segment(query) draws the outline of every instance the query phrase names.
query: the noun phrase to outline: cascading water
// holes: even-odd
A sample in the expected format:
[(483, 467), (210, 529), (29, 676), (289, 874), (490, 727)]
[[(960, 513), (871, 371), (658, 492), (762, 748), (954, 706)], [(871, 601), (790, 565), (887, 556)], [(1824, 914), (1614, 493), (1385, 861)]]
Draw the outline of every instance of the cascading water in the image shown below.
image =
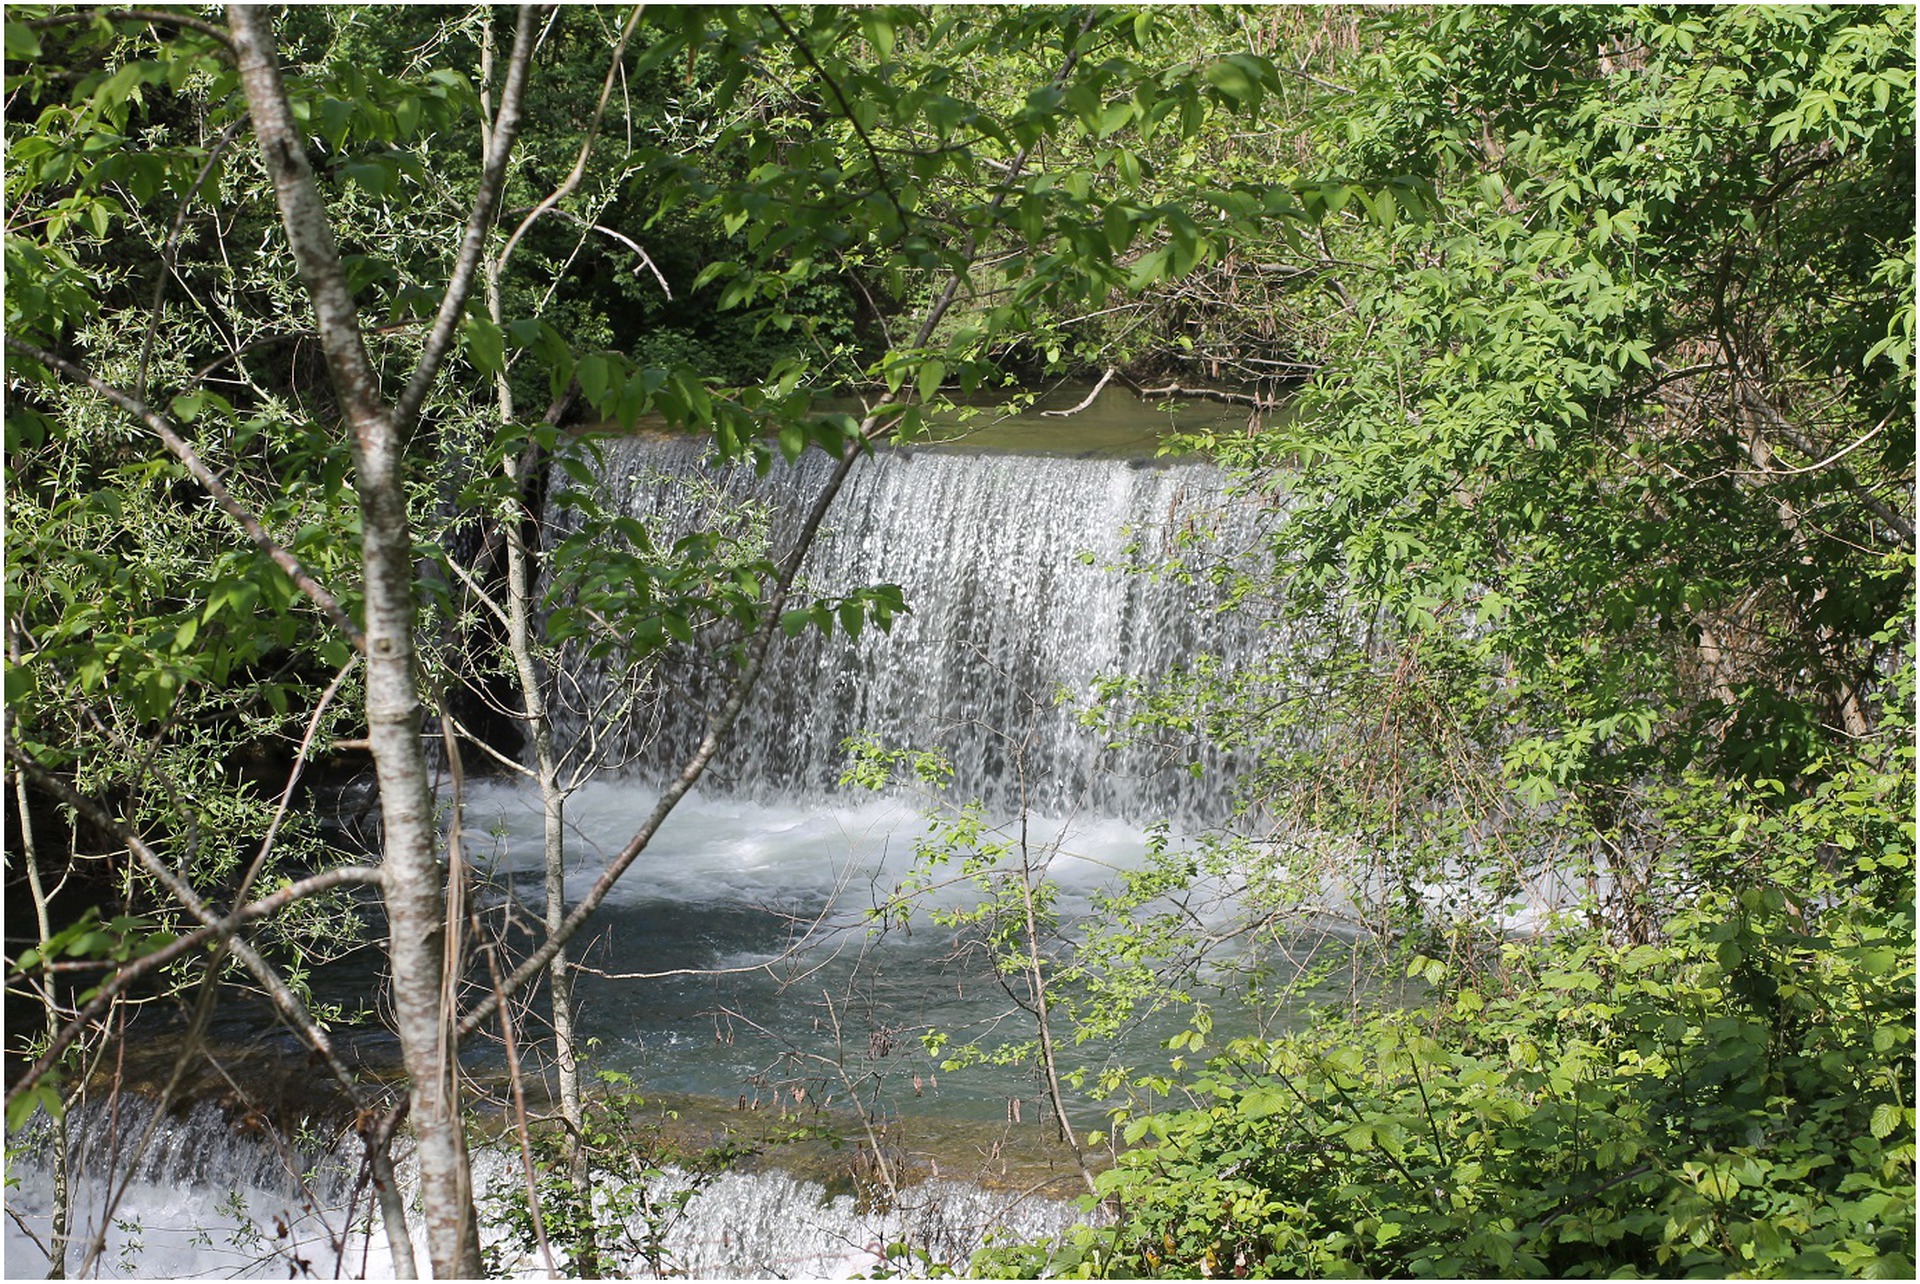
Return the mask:
[[(871, 629), (855, 640), (813, 629), (781, 641), (732, 741), (703, 786), (760, 799), (828, 796), (847, 761), (842, 741), (865, 732), (891, 747), (944, 750), (955, 768), (951, 797), (980, 800), (991, 811), (1085, 812), (1134, 819), (1217, 819), (1229, 768), (1195, 743), (1106, 747), (1100, 734), (1080, 725), (1077, 706), (1100, 676), (1155, 677), (1203, 652), (1244, 658), (1259, 642), (1257, 626), (1240, 615), (1218, 612), (1224, 591), (1187, 568), (1142, 570), (1181, 556), (1204, 566), (1211, 555), (1206, 533), (1225, 523), (1224, 547), (1249, 548), (1250, 513), (1227, 499), (1221, 474), (1205, 464), (928, 450), (884, 450), (857, 465), (804, 566), (795, 599), (838, 598), (865, 584), (897, 583), (911, 609), (886, 635)], [(657, 531), (662, 542), (711, 521), (717, 508), (750, 502), (770, 513), (774, 548), (782, 549), (833, 464), (817, 452), (759, 479), (745, 466), (714, 470), (699, 441), (634, 438), (607, 446), (600, 499)], [(644, 774), (673, 773), (703, 732), (715, 687), (698, 665), (669, 664), (656, 697), (603, 732), (602, 756)], [(560, 710), (606, 706), (605, 671), (572, 668)], [(579, 714), (560, 728), (562, 743), (577, 741), (588, 730)]]
[[(168, 1277), (279, 1274), (301, 1261), (313, 1275), (360, 1274), (366, 1237), (350, 1229), (365, 1218), (369, 1195), (354, 1188), (360, 1162), (353, 1147), (313, 1141), (285, 1142), (248, 1115), (232, 1118), (217, 1104), (204, 1100), (177, 1114), (158, 1111), (153, 1101), (125, 1093), (113, 1101), (84, 1103), (65, 1120), (71, 1193), (66, 1272), (75, 1274), (92, 1258), (89, 1274), (113, 1277)], [(40, 1114), (9, 1140), (10, 1217), (5, 1234), (5, 1276), (45, 1275), (53, 1220), (52, 1148), (58, 1139), (51, 1121)], [(391, 1270), (382, 1244), (372, 1268)]]
[[(78, 1108), (67, 1121), (73, 1193), (66, 1270), (107, 1278), (390, 1278), (394, 1273), (385, 1235), (361, 1181), (358, 1139), (349, 1134), (331, 1143), (283, 1145), (205, 1101), (178, 1115), (161, 1115), (143, 1098), (125, 1096), (116, 1103)], [(877, 1207), (777, 1171), (723, 1174), (705, 1180), (669, 1168), (647, 1178), (654, 1220), (641, 1219), (606, 1235), (602, 1269), (627, 1278), (843, 1278), (885, 1267), (897, 1246), (908, 1245), (933, 1262), (962, 1261), (994, 1230), (1033, 1237), (1058, 1233), (1080, 1216), (1072, 1204), (937, 1179), (910, 1186), (885, 1207)], [(40, 1114), (12, 1142), (4, 1266), (7, 1279), (45, 1276), (52, 1228), (51, 1122)], [(475, 1191), (482, 1210), (523, 1180), (517, 1157), (485, 1147), (474, 1154)], [(481, 1237), (491, 1259), (510, 1278), (546, 1278), (545, 1261), (536, 1253), (511, 1248), (497, 1225), (487, 1224)], [(405, 1196), (413, 1197), (411, 1165), (403, 1159), (398, 1173)], [(151, 1123), (154, 1136), (142, 1152), (138, 1142)]]
[[(1224, 528), (1223, 548), (1253, 548), (1252, 515), (1228, 499), (1221, 476), (1204, 464), (925, 450), (883, 451), (859, 464), (803, 569), (799, 603), (885, 582), (899, 585), (911, 610), (890, 631), (784, 637), (729, 748), (602, 910), (584, 957), (608, 975), (581, 977), (582, 1033), (599, 1041), (598, 1064), (631, 1072), (643, 1087), (754, 1107), (841, 1110), (857, 1098), (867, 1120), (959, 1129), (994, 1119), (995, 1138), (966, 1134), (945, 1153), (1009, 1154), (1052, 1136), (1051, 1102), (1029, 1071), (946, 1071), (916, 1036), (999, 1021), (1006, 996), (923, 917), (911, 932), (871, 929), (866, 914), (903, 880), (924, 825), (913, 802), (852, 796), (837, 788), (847, 736), (868, 732), (890, 747), (942, 749), (955, 768), (950, 801), (978, 800), (1042, 853), (1066, 916), (1087, 912), (1093, 889), (1140, 857), (1142, 820), (1204, 821), (1222, 814), (1233, 765), (1190, 743), (1110, 748), (1073, 707), (1100, 677), (1153, 677), (1203, 652), (1244, 659), (1261, 645), (1256, 623), (1216, 609), (1224, 594), (1202, 571), (1127, 572), (1185, 554), (1196, 568), (1215, 558), (1204, 533)], [(70, 1119), (78, 1232), (106, 1226), (100, 1274), (181, 1275), (390, 1274), (384, 1234), (369, 1224), (355, 1137), (292, 1156), (205, 1103), (158, 1126), (154, 1157), (128, 1171), (103, 1144), (106, 1116), (97, 1111)], [(729, 1173), (702, 1186), (645, 1255), (618, 1263), (627, 1274), (663, 1267), (693, 1276), (834, 1276), (881, 1269), (888, 1245), (907, 1241), (934, 1263), (961, 1262), (995, 1228), (1028, 1237), (1055, 1232), (1081, 1215), (1070, 1203), (1010, 1196), (940, 1177), (940, 1163), (911, 1170), (898, 1200), (874, 1208), (779, 1172)], [(570, 898), (580, 894), (705, 728), (715, 672), (681, 658), (656, 671), (652, 697), (614, 721), (588, 714), (616, 697), (605, 665), (569, 662), (556, 677), (557, 739), (619, 767), (572, 796)], [(697, 441), (632, 438), (607, 447), (599, 502), (639, 520), (664, 542), (744, 503), (763, 511), (774, 551), (783, 550), (830, 463), (818, 453), (757, 479), (748, 468), (712, 469)], [(469, 856), (492, 867), (494, 895), (538, 897), (539, 819), (528, 789), (501, 781), (468, 789)], [(13, 1149), (6, 1274), (42, 1274), (51, 1200), (48, 1129)], [(520, 1180), (517, 1155), (484, 1146), (476, 1154), (477, 1186), (498, 1193)], [(358, 1002), (379, 978), (336, 969), (316, 982)], [(796, 954), (796, 937), (833, 918), (842, 928)], [(106, 1173), (133, 1180), (109, 1216)], [(544, 1274), (541, 1262), (522, 1254), (502, 1263), (511, 1273)], [(933, 894), (957, 905), (972, 893), (964, 884)]]

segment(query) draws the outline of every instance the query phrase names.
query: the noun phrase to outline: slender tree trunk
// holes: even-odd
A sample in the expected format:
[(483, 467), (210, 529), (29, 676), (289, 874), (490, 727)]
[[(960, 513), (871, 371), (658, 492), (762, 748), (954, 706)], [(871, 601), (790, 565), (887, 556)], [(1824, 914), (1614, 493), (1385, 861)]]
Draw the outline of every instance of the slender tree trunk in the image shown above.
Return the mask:
[(309, 297), (341, 412), (351, 429), (361, 518), (365, 605), (366, 719), (382, 806), (382, 864), (395, 1018), (408, 1080), (423, 1219), (433, 1271), (440, 1278), (476, 1278), (481, 1262), (465, 1138), (454, 1083), (458, 1037), (448, 1005), (448, 909), (421, 731), (423, 708), (415, 670), (412, 538), (401, 469), (403, 422), (412, 420), (450, 343), (497, 193), (530, 47), (531, 16), (523, 9), (512, 75), (473, 216), (436, 325), (397, 411), (386, 403), (365, 348), (357, 311), (283, 85), (268, 24), (251, 6), (230, 9), (237, 68), (291, 248)]
[[(67, 1274), (67, 1253), (70, 1228), (71, 1198), (66, 1111), (61, 1111), (54, 1121), (52, 1164), (52, 1208), (47, 1279), (64, 1279)], [(15, 772), (16, 800), (25, 870), (41, 942), (52, 937), (50, 910), (39, 872), (37, 848), (24, 773)], [(48, 1037), (52, 1039), (58, 1035), (61, 1023), (53, 995), (48, 994), (46, 1006)]]
[[(564, 807), (566, 798), (537, 667), (531, 649), (530, 605), (532, 560), (525, 546), (523, 523), (514, 522), (508, 532), (510, 642), (522, 690), (533, 747), (542, 806), (545, 925), (549, 936), (558, 935), (566, 919)], [(564, 945), (555, 952), (548, 969), (560, 1109), (568, 1133), (563, 1147), (569, 1175), (583, 1208), (590, 1211), (592, 1194), (584, 1136), (582, 1089), (574, 1015), (570, 959)], [(576, 1244), (573, 1265), (582, 1277), (598, 1276), (597, 1245), (589, 1215), (581, 1241)]]
[(1038, 1033), (1043, 1070), (1056, 1118), (1060, 1139), (1067, 1144), (1090, 1193), (1098, 1197), (1098, 1187), (1067, 1113), (1051, 1028), (1050, 1011), (1042, 956), (1038, 914), (1033, 893), (1035, 876), (1028, 839), (1028, 820), (1024, 802), (1020, 824), (1021, 887), (1026, 949), (1025, 969)]
[[(556, 934), (565, 920), (565, 796), (539, 667), (533, 652), (532, 603), (536, 566), (526, 538), (528, 515), (518, 502), (503, 521), (507, 559), (507, 633), (529, 739), (532, 745), (543, 820), (544, 922), (549, 935)], [(562, 1153), (579, 1208), (586, 1211), (581, 1238), (572, 1245), (573, 1266), (577, 1275), (591, 1279), (599, 1274), (597, 1243), (591, 1216), (590, 1157), (584, 1144), (583, 1095), (575, 1026), (570, 958), (564, 946), (556, 950), (548, 968), (558, 1099), (566, 1131)], [(496, 326), (504, 321), (499, 275), (507, 253), (483, 263), (486, 304)], [(508, 455), (502, 466), (518, 497), (529, 493), (527, 470), (538, 465), (531, 451), (525, 462)], [(510, 382), (504, 372), (496, 377), (496, 397), (503, 424), (514, 422), (518, 411)], [(556, 403), (547, 418), (557, 420), (561, 403)]]

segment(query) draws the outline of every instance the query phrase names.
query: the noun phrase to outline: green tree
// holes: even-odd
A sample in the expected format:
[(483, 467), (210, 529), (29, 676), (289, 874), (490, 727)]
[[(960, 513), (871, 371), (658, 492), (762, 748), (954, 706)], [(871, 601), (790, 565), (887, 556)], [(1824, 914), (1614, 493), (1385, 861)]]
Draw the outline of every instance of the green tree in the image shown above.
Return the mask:
[[(1162, 184), (1150, 202), (1129, 195), (1141, 176), (1116, 153), (1062, 167), (1054, 140), (1127, 128), (1211, 129), (1276, 92), (1273, 66), (1247, 53), (1163, 62), (1148, 18), (1099, 10), (683, 10), (608, 25), (592, 11), (293, 10), (274, 22), (241, 5), (222, 24), (185, 13), (20, 7), (9, 11), (8, 449), (35, 523), (9, 522), (8, 756), (24, 791), (58, 802), (126, 877), (119, 897), (182, 934), (152, 938), (139, 918), (69, 937), (56, 922), (12, 961), (16, 981), (38, 985), (59, 1027), (7, 1092), (12, 1119), (53, 1096), (63, 1053), (107, 1003), (162, 972), (212, 1002), (231, 954), (363, 1105), (397, 1269), (414, 1267), (385, 1149), (404, 1114), (418, 1142), (429, 1265), (442, 1276), (479, 1269), (456, 1051), (528, 984), (566, 974), (562, 952), (720, 749), (782, 630), (881, 626), (905, 604), (883, 585), (830, 602), (788, 601), (802, 558), (836, 490), (874, 439), (917, 430), (925, 404), (984, 383), (1022, 328), (1188, 272), (1293, 203), (1250, 185)], [(604, 645), (642, 660), (674, 644), (706, 647), (731, 675), (702, 742), (607, 872), (576, 905), (551, 904), (543, 942), (470, 1000), (463, 980), (478, 951), (457, 813), (443, 826), (422, 737), (434, 723), (457, 769), (462, 724), (449, 692), (495, 668), (520, 687), (520, 717), (540, 740), (539, 669), (568, 647)], [(647, 412), (765, 470), (817, 447), (840, 461), (793, 545), (727, 561), (703, 538), (667, 548), (575, 491), (584, 537), (554, 544), (545, 571), (574, 594), (531, 631), (536, 483), (585, 473), (559, 425), (576, 398), (581, 418), (628, 429)], [(340, 1062), (296, 984), (350, 903), (308, 899), (352, 883), (380, 890), (407, 1100), (390, 1110)], [(329, 742), (364, 741), (379, 781), (383, 832), (374, 864), (281, 841), (292, 785), (269, 810), (221, 770), (243, 745), (294, 743), (293, 770)], [(731, 318), (687, 344), (577, 279), (586, 241), (641, 259), (655, 282)], [(548, 59), (610, 85), (609, 63), (646, 86), (614, 143), (580, 89), (549, 91)], [(478, 512), (511, 553), (504, 588), (451, 551), (463, 535), (449, 508)], [(649, 233), (698, 227), (706, 259), (687, 282), (647, 253)], [(54, 985), (57, 953), (101, 966), (105, 980), (75, 997)], [(861, 415), (824, 412), (824, 395), (852, 386), (866, 394)], [(492, 604), (505, 620), (491, 640), (467, 618)], [(648, 222), (603, 221), (630, 196)], [(680, 99), (665, 93), (681, 65), (693, 68)], [(556, 182), (547, 155), (582, 158)], [(514, 142), (541, 129), (538, 158)]]
[[(1107, 715), (1151, 727), (1180, 719), (1264, 748), (1244, 796), (1301, 837), (1354, 843), (1417, 991), (1404, 1011), (1326, 1013), (1310, 1034), (1232, 1044), (1160, 1112), (1152, 1099), (1116, 1122), (1131, 1150), (1103, 1185), (1125, 1216), (1059, 1250), (983, 1258), (994, 1271), (1412, 1275), (1633, 1274), (1903, 1275), (1912, 1269), (1913, 672), (1913, 26), (1895, 9), (1467, 9), (1383, 15), (1318, 106), (1316, 165), (1328, 173), (1407, 173), (1433, 186), (1433, 208), (1409, 219), (1374, 196), (1326, 225), (1340, 312), (1302, 320), (1318, 371), (1292, 414), (1257, 434), (1209, 442), (1260, 492), (1281, 495), (1273, 571), (1239, 583), (1250, 605), (1274, 600), (1292, 638), (1269, 668), (1224, 677), (1202, 666)], [(1527, 887), (1557, 882), (1585, 894), (1530, 937), (1513, 933), (1499, 909)]]

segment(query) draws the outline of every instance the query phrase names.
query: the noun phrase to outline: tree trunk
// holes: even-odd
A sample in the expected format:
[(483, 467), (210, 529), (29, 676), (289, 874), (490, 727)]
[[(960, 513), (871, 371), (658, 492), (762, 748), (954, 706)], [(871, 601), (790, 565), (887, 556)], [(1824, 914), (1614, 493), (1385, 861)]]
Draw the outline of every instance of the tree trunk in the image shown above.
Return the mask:
[(231, 16), (238, 71), (286, 232), (308, 294), (342, 413), (351, 428), (362, 529), (367, 674), (365, 714), (382, 807), (382, 864), (396, 1028), (408, 1079), (423, 1219), (432, 1271), (440, 1278), (476, 1278), (481, 1266), (466, 1144), (452, 1077), (458, 1044), (446, 1001), (446, 905), (421, 728), (423, 712), (415, 671), (412, 540), (400, 467), (400, 434), (365, 350), (356, 309), (284, 89), (267, 23), (249, 6), (233, 6)]
[[(51, 1159), (53, 1186), (48, 1279), (66, 1278), (71, 1206), (67, 1113), (63, 1110), (55, 1117)], [(25, 775), (16, 772), (15, 781), (23, 863), (34, 909), (39, 938), (43, 942), (50, 940), (53, 934), (48, 899), (40, 878), (37, 848)], [(58, 1035), (61, 1023), (53, 995), (50, 990), (46, 997), (47, 1034), (50, 1041)], [(19, 650), (12, 648), (16, 663)]]
[[(528, 516), (518, 504), (503, 521), (507, 558), (507, 630), (529, 739), (532, 744), (543, 819), (544, 921), (549, 937), (558, 934), (566, 918), (565, 883), (565, 791), (540, 674), (533, 650), (532, 600), (535, 581), (533, 557), (526, 538)], [(574, 1273), (588, 1279), (599, 1274), (597, 1240), (591, 1215), (590, 1157), (584, 1144), (583, 1095), (574, 1020), (570, 961), (564, 945), (554, 951), (548, 970), (558, 1096), (566, 1134), (563, 1147), (567, 1173), (586, 1216), (579, 1239), (572, 1245)], [(485, 264), (487, 303), (495, 324), (503, 322), (496, 260)], [(526, 462), (505, 458), (502, 469), (523, 498), (529, 491), (527, 469), (535, 463), (531, 451)], [(504, 374), (496, 378), (496, 391), (503, 422), (513, 422), (517, 411), (510, 384)], [(548, 413), (549, 422), (556, 421), (562, 400)]]

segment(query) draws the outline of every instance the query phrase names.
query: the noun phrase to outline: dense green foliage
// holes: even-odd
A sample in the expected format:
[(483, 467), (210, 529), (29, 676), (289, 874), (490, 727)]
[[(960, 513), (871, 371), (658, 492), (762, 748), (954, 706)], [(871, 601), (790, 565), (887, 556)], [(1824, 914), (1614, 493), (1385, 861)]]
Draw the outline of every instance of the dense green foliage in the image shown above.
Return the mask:
[[(1118, 735), (1206, 734), (1244, 760), (1239, 830), (1187, 850), (1156, 834), (1144, 869), (1095, 901), (1107, 928), (1062, 923), (1044, 853), (996, 836), (973, 810), (933, 832), (909, 895), (957, 877), (982, 899), (945, 917), (1036, 1019), (1006, 1042), (941, 1046), (957, 1062), (1056, 1062), (1048, 1038), (1090, 1041), (1209, 991), (1246, 996), (1260, 1018), (1300, 986), (1281, 947), (1335, 881), (1363, 941), (1417, 984), (1405, 1007), (1330, 1009), (1294, 1033), (1215, 1045), (1209, 1007), (1113, 1109), (1114, 1166), (1098, 1180), (1115, 1220), (1055, 1245), (999, 1247), (975, 1264), (990, 1273), (1365, 1275), (1910, 1275), (1913, 1267), (1914, 27), (1898, 8), (1463, 8), (1385, 13), (871, 8), (560, 10), (542, 43), (486, 278), (407, 449), (423, 668), (445, 730), (511, 753), (516, 706), (497, 593), (504, 535), (567, 514), (545, 537), (541, 664), (621, 663), (645, 692), (657, 656), (689, 645), (734, 672), (755, 628), (882, 629), (911, 604), (885, 584), (769, 612), (780, 567), (761, 514), (738, 512), (672, 544), (592, 495), (596, 430), (694, 431), (759, 469), (919, 431), (928, 410), (1035, 373), (1120, 367), (1302, 387), (1288, 413), (1202, 442), (1274, 516), (1263, 547), (1222, 550), (1212, 570), (1276, 626), (1272, 664), (1234, 673), (1204, 655), (1162, 681), (1103, 684), (1086, 718)], [(7, 380), (7, 737), (18, 761), (102, 804), (217, 905), (349, 858), (273, 806), (292, 766), (356, 742), (360, 541), (352, 457), (222, 41), (194, 25), (12, 5), (7, 21)], [(382, 377), (405, 382), (454, 256), (512, 21), (488, 9), (294, 9), (279, 20), (287, 77)], [(35, 868), (77, 880), (36, 946), (10, 956), (10, 990), (71, 1015), (70, 971), (122, 967), (185, 919), (116, 835), (62, 812)], [(294, 977), (356, 938), (360, 917), (338, 891), (272, 918), (259, 941)], [(560, 1153), (539, 1154), (549, 1223), (509, 1199), (504, 1218), (533, 1241), (599, 1234)], [(1221, 963), (1179, 912), (1203, 880), (1239, 900), (1243, 952)], [(234, 525), (244, 511), (339, 605), (336, 612)], [(638, 1152), (596, 1123), (601, 1174)], [(869, 745), (869, 784), (916, 761)], [(185, 455), (202, 460), (232, 501), (216, 506)], [(124, 392), (112, 402), (58, 360)]]
[[(1672, 801), (1714, 828), (1690, 836), (1722, 858), (1765, 864), (1771, 877), (1707, 896), (1668, 923), (1660, 944), (1626, 945), (1583, 936), (1503, 945), (1499, 982), (1416, 954), (1408, 968), (1431, 986), (1428, 998), (1401, 1011), (1330, 1014), (1283, 1040), (1234, 1042), (1178, 1086), (1184, 1105), (1144, 1106), (1115, 1124), (1128, 1148), (1100, 1183), (1121, 1221), (1053, 1249), (991, 1252), (975, 1264), (982, 1273), (1333, 1276), (1849, 1275), (1906, 1279), (1913, 1265), (1913, 962), (1910, 933), (1847, 909), (1846, 882), (1907, 878), (1912, 868), (1912, 831), (1893, 809), (1911, 797), (1911, 753), (1884, 775), (1859, 773), (1782, 812), (1711, 789)], [(1836, 871), (1824, 850), (1845, 849)]]
[[(1270, 672), (1224, 674), (1203, 664), (1103, 716), (1140, 729), (1195, 725), (1262, 755), (1243, 793), (1250, 815), (1277, 808), (1291, 834), (1355, 835), (1401, 967), (1428, 991), (1403, 1010), (1325, 1012), (1308, 1033), (1235, 1043), (1116, 1114), (1123, 1151), (1101, 1185), (1119, 1221), (1053, 1249), (989, 1253), (975, 1267), (993, 1272), (1417, 1276), (1666, 1274), (1907, 1277), (1913, 1266), (1913, 34), (1911, 13), (1889, 10), (1584, 9), (1416, 12), (1371, 23), (1362, 53), (1327, 71), (1354, 86), (1321, 98), (1315, 160), (1332, 172), (1411, 172), (1433, 185), (1432, 217), (1347, 220), (1328, 246), (1341, 314), (1317, 320), (1319, 372), (1283, 425), (1210, 444), (1258, 490), (1284, 496), (1273, 572), (1233, 570), (1248, 610), (1272, 599), (1296, 644)], [(1513, 935), (1500, 907), (1554, 890), (1587, 888), (1537, 935)]]

